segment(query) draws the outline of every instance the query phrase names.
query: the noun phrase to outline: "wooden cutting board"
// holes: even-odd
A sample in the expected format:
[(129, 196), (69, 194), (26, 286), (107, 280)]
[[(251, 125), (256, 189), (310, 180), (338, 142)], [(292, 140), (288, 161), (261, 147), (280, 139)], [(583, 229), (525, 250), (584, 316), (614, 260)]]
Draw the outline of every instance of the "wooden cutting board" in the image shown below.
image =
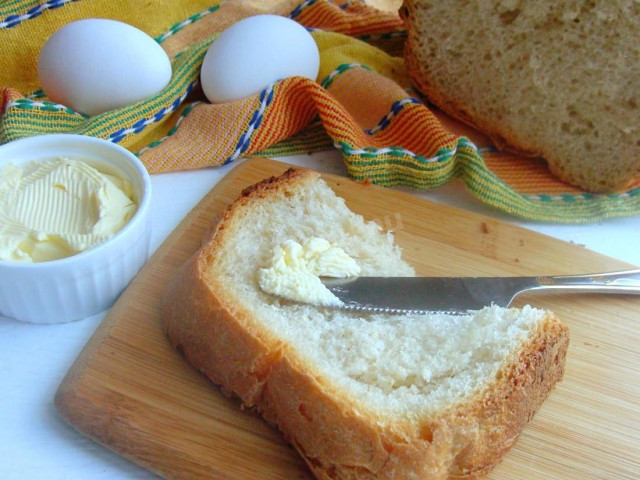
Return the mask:
[[(189, 367), (167, 342), (159, 315), (159, 305), (167, 279), (198, 247), (202, 236), (215, 217), (249, 185), (285, 170), (288, 165), (265, 159), (253, 159), (235, 168), (202, 200), (166, 240), (113, 307), (62, 382), (54, 400), (63, 418), (83, 434), (166, 478), (279, 479), (304, 479), (312, 477), (303, 462), (275, 431), (234, 401), (223, 397), (217, 388)], [(518, 301), (553, 310), (570, 327), (571, 337), (565, 377), (552, 393), (503, 462), (490, 475), (490, 479), (637, 479), (640, 475), (640, 298), (631, 296), (551, 295), (530, 294)], [(353, 210), (393, 231), (406, 259), (423, 275), (507, 275), (588, 273), (632, 267), (573, 244), (562, 242), (512, 225), (394, 191), (357, 183), (341, 177), (323, 176)]]

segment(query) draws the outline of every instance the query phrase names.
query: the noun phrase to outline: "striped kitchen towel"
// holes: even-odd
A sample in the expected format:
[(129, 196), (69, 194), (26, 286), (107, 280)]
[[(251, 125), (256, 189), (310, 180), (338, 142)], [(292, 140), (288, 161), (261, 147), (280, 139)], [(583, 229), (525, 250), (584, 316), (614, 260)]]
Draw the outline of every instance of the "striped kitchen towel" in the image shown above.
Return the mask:
[[(125, 1), (53, 0), (43, 3), (31, 0), (13, 0), (0, 4), (0, 43), (3, 66), (0, 72), (0, 144), (31, 135), (62, 132), (89, 135), (117, 142), (137, 154), (151, 173), (203, 168), (228, 164), (239, 158), (254, 156), (280, 156), (338, 148), (352, 178), (389, 187), (404, 186), (430, 191), (458, 179), (482, 202), (523, 219), (558, 222), (592, 222), (607, 218), (640, 214), (640, 178), (625, 191), (607, 195), (586, 193), (553, 177), (542, 159), (532, 159), (497, 151), (489, 139), (432, 108), (413, 89), (404, 67), (402, 52), (406, 31), (396, 12), (380, 10), (362, 1), (290, 0), (270, 6), (270, 2), (231, 0), (216, 3), (210, 0), (129, 2)], [(90, 17), (112, 18), (132, 24), (150, 34), (172, 58), (173, 76), (167, 88), (148, 100), (90, 117), (48, 100), (37, 82), (36, 61), (41, 46), (51, 33), (70, 21)], [(291, 18), (308, 28), (320, 49), (321, 67), (317, 82), (299, 77), (284, 78), (247, 99), (216, 105), (207, 102), (198, 84), (200, 66), (207, 49), (218, 33), (240, 19), (256, 13), (274, 13)]]

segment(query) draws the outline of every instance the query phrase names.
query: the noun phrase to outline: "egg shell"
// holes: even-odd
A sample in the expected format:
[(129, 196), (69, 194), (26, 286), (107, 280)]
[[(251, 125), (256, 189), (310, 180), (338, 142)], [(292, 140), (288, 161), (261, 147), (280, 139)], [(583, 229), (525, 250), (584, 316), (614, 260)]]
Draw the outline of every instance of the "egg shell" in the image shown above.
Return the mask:
[(302, 76), (316, 81), (320, 61), (318, 47), (310, 33), (300, 24), (288, 18), (275, 15), (256, 15), (238, 21), (219, 34), (209, 48), (203, 60), (200, 77), (203, 91), (210, 102), (219, 103), (238, 100), (259, 92), (274, 82), (292, 76)]
[(108, 19), (84, 19), (64, 25), (46, 41), (40, 52), (37, 69), (39, 80), (46, 95), (53, 101), (92, 116), (146, 99), (158, 93), (168, 84), (172, 73), (170, 60), (159, 44), (143, 31), (125, 23)]

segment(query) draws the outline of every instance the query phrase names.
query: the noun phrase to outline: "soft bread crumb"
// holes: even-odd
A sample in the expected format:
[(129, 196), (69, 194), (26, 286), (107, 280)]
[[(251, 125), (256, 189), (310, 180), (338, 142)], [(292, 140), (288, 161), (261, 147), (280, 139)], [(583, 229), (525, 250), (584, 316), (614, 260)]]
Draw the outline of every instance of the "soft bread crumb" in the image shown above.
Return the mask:
[(290, 303), (261, 291), (257, 283), (256, 267), (270, 266), (272, 251), (286, 238), (303, 243), (306, 239), (322, 234), (333, 245), (339, 246), (359, 265), (363, 276), (415, 276), (414, 270), (401, 258), (401, 251), (393, 242), (393, 236), (381, 231), (379, 226), (350, 211), (322, 180), (317, 180), (295, 195), (279, 194), (263, 202), (234, 226), (235, 242), (219, 252), (214, 272), (227, 278), (229, 291), (237, 302), (250, 307), (261, 320), (261, 326), (286, 341), (306, 361), (365, 405), (374, 406), (380, 415), (409, 416), (446, 407), (486, 385), (495, 375), (502, 362), (514, 352), (545, 316), (545, 312), (529, 308), (523, 312), (489, 308), (475, 315), (459, 316), (436, 315), (426, 316), (362, 314)]

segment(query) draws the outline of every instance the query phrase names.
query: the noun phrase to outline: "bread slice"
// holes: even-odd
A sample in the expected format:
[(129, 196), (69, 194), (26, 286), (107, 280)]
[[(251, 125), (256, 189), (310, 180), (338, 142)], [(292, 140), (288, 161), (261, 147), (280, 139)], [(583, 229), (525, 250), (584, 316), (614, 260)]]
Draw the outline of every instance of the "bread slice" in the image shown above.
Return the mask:
[(563, 1), (541, 0), (535, 2), (492, 0), (404, 0), (400, 13), (407, 25), (408, 37), (404, 47), (407, 70), (418, 88), (440, 109), (491, 136), (498, 147), (545, 158), (554, 174), (567, 182), (592, 192), (611, 192), (623, 189), (640, 176), (640, 44), (640, 3), (630, 0)]
[(300, 242), (311, 236), (324, 237), (358, 261), (363, 275), (413, 276), (413, 268), (404, 262), (391, 234), (350, 211), (316, 172), (294, 169), (247, 189), (225, 213), (200, 250), (176, 274), (167, 288), (162, 314), (171, 343), (193, 367), (203, 372), (228, 395), (237, 395), (245, 406), (253, 407), (269, 422), (277, 426), (302, 456), (318, 479), (406, 479), (479, 478), (488, 472), (510, 448), (563, 373), (568, 341), (568, 329), (550, 313), (529, 307), (522, 309), (504, 309), (491, 306), (467, 316), (364, 314), (291, 303), (263, 293), (258, 286), (258, 269), (269, 265), (273, 248), (289, 238)]

